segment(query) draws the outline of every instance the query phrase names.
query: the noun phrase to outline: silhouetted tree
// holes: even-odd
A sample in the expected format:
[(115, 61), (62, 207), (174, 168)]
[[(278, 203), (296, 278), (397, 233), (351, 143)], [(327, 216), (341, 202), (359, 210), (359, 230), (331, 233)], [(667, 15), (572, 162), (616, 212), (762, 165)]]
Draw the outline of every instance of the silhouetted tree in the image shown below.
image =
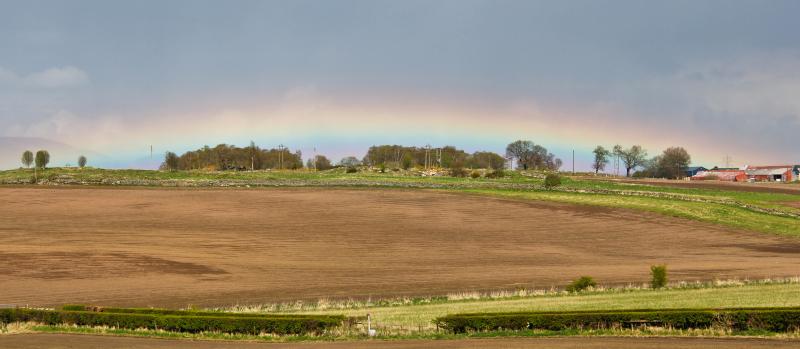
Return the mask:
[(84, 168), (87, 162), (87, 158), (85, 156), (81, 155), (78, 159), (78, 165), (80, 168)]
[(27, 150), (23, 152), (21, 159), (22, 164), (27, 168), (31, 168), (30, 167), (34, 160), (34, 156), (32, 152), (29, 150)]
[(527, 140), (518, 140), (509, 144), (506, 149), (506, 156), (510, 158), (516, 159), (518, 168), (526, 169), (542, 169), (557, 170), (562, 166), (562, 161), (557, 158), (544, 147)]
[(609, 161), (609, 156), (611, 152), (602, 146), (598, 145), (593, 151), (594, 155), (594, 161), (592, 167), (595, 171), (596, 174), (604, 170), (606, 165)]
[(50, 155), (48, 151), (46, 150), (38, 150), (35, 156), (35, 164), (37, 168), (42, 168), (42, 169), (46, 168), (46, 167), (50, 160)]
[(628, 149), (624, 149), (619, 145), (614, 146), (614, 154), (618, 156), (623, 162), (626, 168), (626, 176), (629, 177), (632, 169), (645, 165), (647, 160), (647, 151), (643, 149), (640, 145), (635, 145)]
[(333, 168), (331, 161), (326, 157), (323, 155), (316, 155), (315, 159), (315, 163), (316, 169), (321, 171), (324, 170), (328, 170), (332, 168)]
[(169, 151), (165, 153), (165, 158), (164, 162), (163, 167), (168, 170), (173, 171), (177, 170), (179, 165), (179, 160), (178, 156), (174, 153)]

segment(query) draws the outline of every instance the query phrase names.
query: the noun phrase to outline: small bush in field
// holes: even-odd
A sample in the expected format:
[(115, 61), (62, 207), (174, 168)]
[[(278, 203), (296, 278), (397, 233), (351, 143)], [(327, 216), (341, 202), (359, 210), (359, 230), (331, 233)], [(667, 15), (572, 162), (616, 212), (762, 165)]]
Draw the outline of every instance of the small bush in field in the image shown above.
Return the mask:
[(497, 169), (487, 173), (486, 176), (488, 178), (501, 178), (505, 177), (505, 173), (503, 169)]
[(474, 172), (471, 172), (470, 177), (474, 179), (480, 178), (481, 176), (480, 172), (476, 171), (472, 171)]
[(589, 276), (582, 276), (574, 281), (565, 288), (569, 292), (580, 292), (585, 290), (591, 287), (596, 287), (597, 285), (593, 278)]
[(667, 275), (667, 265), (652, 265), (651, 268), (652, 280), (651, 282), (652, 288), (656, 289), (666, 287), (668, 282)]
[(346, 173), (357, 173), (358, 171), (359, 170), (355, 167), (350, 167), (349, 165), (346, 169)]
[(451, 171), (451, 176), (456, 177), (466, 177), (468, 173), (464, 168), (452, 168)]
[(544, 184), (545, 189), (549, 190), (558, 186), (562, 184), (561, 179), (561, 177), (557, 174), (549, 174), (545, 177)]

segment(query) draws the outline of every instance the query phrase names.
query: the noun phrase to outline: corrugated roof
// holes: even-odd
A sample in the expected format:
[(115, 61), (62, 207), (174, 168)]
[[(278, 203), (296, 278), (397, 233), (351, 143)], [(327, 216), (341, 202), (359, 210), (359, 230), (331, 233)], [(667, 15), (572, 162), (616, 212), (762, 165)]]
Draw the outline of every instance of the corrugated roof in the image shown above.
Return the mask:
[(762, 175), (782, 175), (786, 172), (792, 168), (790, 166), (789, 168), (785, 168), (765, 169), (759, 169), (749, 170), (751, 169), (746, 170), (747, 175), (751, 176)]

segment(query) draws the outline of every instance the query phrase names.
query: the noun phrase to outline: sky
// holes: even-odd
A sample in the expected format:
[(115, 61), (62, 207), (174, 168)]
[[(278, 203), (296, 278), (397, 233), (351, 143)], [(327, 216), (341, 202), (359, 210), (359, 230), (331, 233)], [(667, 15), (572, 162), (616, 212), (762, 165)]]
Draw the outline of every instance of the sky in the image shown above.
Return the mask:
[[(90, 154), (91, 165), (113, 167), (154, 167), (159, 160), (149, 160), (151, 144), (158, 159), (167, 150), (178, 152), (221, 143), (247, 145), (251, 139), (264, 148), (284, 145), (308, 155), (324, 154), (336, 159), (349, 155), (361, 157), (372, 144), (453, 145), (470, 151), (485, 150), (503, 153), (506, 143), (525, 138), (547, 147), (571, 168), (574, 149), (577, 169), (588, 169), (593, 147), (641, 144), (653, 156), (670, 146), (683, 146), (692, 154), (694, 165), (715, 166), (730, 156), (731, 165), (800, 163), (800, 20), (800, 1), (652, 1), (418, 0), (154, 1), (0, 1), (0, 137), (58, 143)], [(17, 167), (19, 155), (0, 152), (0, 167)], [(53, 164), (76, 163), (73, 159), (51, 151)]]

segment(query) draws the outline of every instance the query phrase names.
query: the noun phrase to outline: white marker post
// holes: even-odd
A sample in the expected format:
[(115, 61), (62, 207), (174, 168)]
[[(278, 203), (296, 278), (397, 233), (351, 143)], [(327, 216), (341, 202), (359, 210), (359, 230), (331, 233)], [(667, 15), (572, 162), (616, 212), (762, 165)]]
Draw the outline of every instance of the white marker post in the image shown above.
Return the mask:
[(368, 319), (368, 335), (369, 337), (373, 337), (376, 336), (376, 330), (372, 329), (371, 328), (371, 314), (368, 313), (367, 315)]

